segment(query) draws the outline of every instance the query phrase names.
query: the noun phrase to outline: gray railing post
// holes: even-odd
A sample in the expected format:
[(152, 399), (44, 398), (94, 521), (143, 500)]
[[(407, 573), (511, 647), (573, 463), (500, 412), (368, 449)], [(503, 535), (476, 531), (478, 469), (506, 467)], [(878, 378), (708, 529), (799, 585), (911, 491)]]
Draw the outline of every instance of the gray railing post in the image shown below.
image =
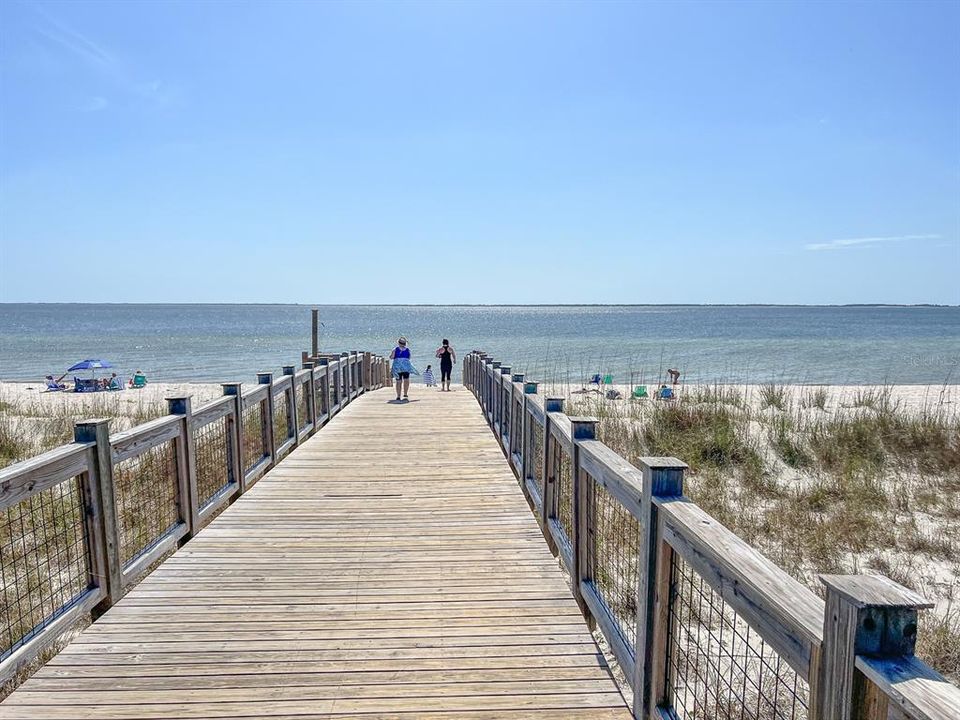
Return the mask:
[(818, 684), (811, 683), (811, 705), (819, 709), (819, 719), (825, 720), (886, 720), (888, 713), (886, 699), (869, 698), (869, 683), (855, 667), (856, 656), (860, 654), (878, 658), (908, 658), (914, 655), (917, 632), (917, 610), (934, 606), (916, 593), (883, 576), (821, 575), (820, 579), (826, 587), (824, 634)]
[(282, 374), (286, 376), (290, 376), (290, 387), (287, 405), (287, 438), (291, 437), (291, 428), (295, 448), (299, 443), (299, 433), (300, 421), (296, 398), (297, 394), (296, 367), (292, 365), (282, 366)]
[(244, 441), (242, 395), (242, 385), (238, 383), (222, 383), (223, 395), (234, 397), (232, 420), (229, 425), (228, 434), (228, 456), (231, 460), (230, 472), (239, 489), (234, 498), (246, 491), (244, 459)]
[(316, 406), (316, 382), (315, 363), (311, 361), (303, 363), (303, 368), (310, 371), (306, 385), (306, 389), (307, 397), (305, 398), (308, 415), (308, 420), (312, 427), (311, 434), (315, 433), (317, 429), (317, 420), (319, 412)]
[[(514, 385), (511, 390), (510, 420), (509, 425), (510, 429), (508, 457), (511, 466), (519, 473), (520, 471), (514, 463), (514, 454), (521, 454), (521, 450), (523, 439), (522, 405), (524, 398), (522, 391), (522, 386), (524, 375), (523, 373), (513, 373), (511, 377), (511, 383), (517, 383), (521, 384), (521, 388), (518, 395), (514, 398), (514, 394), (518, 391)], [(521, 410), (517, 410), (519, 404)]]
[(269, 386), (266, 400), (262, 401), (261, 412), (264, 415), (262, 424), (263, 434), (263, 447), (269, 452), (269, 459), (268, 468), (274, 466), (277, 460), (274, 429), (274, 403), (272, 386), (273, 382), (273, 372), (262, 372), (257, 374), (258, 384)]
[(351, 400), (350, 379), (350, 356), (348, 352), (342, 352), (340, 356), (342, 363), (340, 367), (340, 385), (341, 405), (349, 404)]
[[(559, 397), (547, 397), (544, 401), (544, 418), (542, 455), (543, 483), (541, 502), (541, 522), (548, 546), (554, 555), (558, 555), (558, 549), (550, 530), (550, 520), (558, 518), (557, 497), (557, 485), (552, 461), (552, 456), (556, 453), (555, 442), (552, 438), (550, 412), (562, 413), (564, 399)], [(571, 569), (571, 575), (575, 574)]]
[(573, 498), (573, 528), (574, 536), (571, 540), (573, 548), (573, 559), (571, 575), (574, 580), (574, 596), (592, 631), (595, 627), (595, 620), (583, 598), (581, 590), (584, 582), (594, 580), (594, 545), (596, 541), (595, 496), (593, 482), (585, 479), (580, 469), (580, 442), (595, 439), (597, 419), (589, 417), (570, 417), (572, 449), (570, 467)]
[(363, 353), (363, 387), (365, 392), (369, 391), (373, 388), (372, 369), (372, 353), (367, 351)]
[(490, 426), (496, 430), (498, 407), (500, 398), (498, 380), (499, 376), (500, 361), (492, 361), (490, 365), (492, 369), (490, 376), (490, 389), (489, 391), (490, 397), (489, 401), (490, 405), (488, 412)]
[(119, 535), (113, 479), (113, 467), (109, 433), (109, 419), (92, 419), (75, 423), (74, 440), (81, 443), (95, 442), (92, 459), (93, 464), (86, 476), (85, 489), (87, 512), (87, 522), (92, 545), (91, 551), (92, 573), (99, 587), (103, 589), (105, 596), (92, 611), (94, 618), (99, 617), (122, 596), (122, 564), (120, 556)]
[(197, 484), (196, 451), (192, 428), (192, 400), (190, 395), (167, 398), (168, 413), (181, 416), (180, 435), (176, 440), (176, 451), (178, 486), (178, 502), (181, 519), (187, 526), (187, 532), (180, 541), (181, 546), (189, 540), (199, 529), (199, 502)]
[(634, 692), (634, 717), (648, 719), (666, 694), (666, 652), (668, 641), (669, 605), (671, 601), (672, 571), (672, 549), (663, 539), (658, 509), (654, 501), (654, 497), (678, 497), (683, 495), (683, 481), (686, 464), (672, 457), (644, 457), (639, 460), (643, 483), (641, 505), (639, 556), (636, 627), (635, 670), (632, 684)]
[(326, 409), (327, 422), (332, 415), (332, 407), (330, 399), (330, 392), (331, 372), (328, 359), (324, 358), (319, 358), (319, 369), (323, 377), (322, 385), (323, 389), (323, 402), (322, 407)]
[(532, 456), (534, 444), (532, 436), (533, 430), (533, 421), (527, 407), (528, 400), (526, 396), (537, 394), (538, 383), (534, 381), (524, 381), (523, 391), (522, 436), (521, 471), (520, 484), (526, 494), (526, 481), (532, 474), (534, 460)]
[(499, 394), (500, 403), (499, 412), (499, 437), (500, 443), (509, 458), (509, 449), (506, 441), (508, 424), (503, 422), (506, 417), (509, 421), (509, 402), (512, 396), (512, 385), (510, 381), (511, 375), (511, 366), (507, 365), (501, 365), (499, 383), (500, 381)]

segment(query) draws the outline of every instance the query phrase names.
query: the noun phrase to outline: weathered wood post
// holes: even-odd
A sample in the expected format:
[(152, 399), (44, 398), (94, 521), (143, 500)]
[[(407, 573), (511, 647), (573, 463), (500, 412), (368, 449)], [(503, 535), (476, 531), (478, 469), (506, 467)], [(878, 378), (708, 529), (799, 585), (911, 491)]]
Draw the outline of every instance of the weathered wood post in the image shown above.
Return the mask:
[(510, 381), (511, 375), (511, 366), (507, 365), (501, 365), (500, 369), (499, 388), (499, 437), (500, 443), (509, 458), (508, 431), (509, 433), (509, 402), (512, 390), (512, 385)]
[(200, 528), (197, 483), (196, 452), (194, 437), (191, 426), (192, 422), (192, 399), (189, 395), (166, 398), (169, 413), (181, 416), (180, 427), (180, 434), (175, 441), (178, 483), (178, 502), (180, 518), (187, 525), (187, 532), (179, 542), (180, 547), (187, 542)]
[(523, 439), (523, 381), (525, 377), (523, 373), (513, 373), (511, 377), (511, 383), (519, 383), (521, 387), (518, 393), (516, 386), (512, 386), (512, 393), (516, 394), (510, 405), (510, 441), (508, 451), (508, 460), (517, 473), (521, 473), (519, 461), (515, 462), (515, 456), (521, 456), (521, 450)]
[(372, 369), (372, 353), (366, 350), (363, 354), (362, 374), (363, 378), (363, 388), (365, 392), (369, 391), (373, 388)]
[(583, 582), (593, 580), (594, 576), (593, 560), (595, 556), (596, 528), (594, 483), (580, 471), (580, 442), (595, 439), (597, 419), (590, 417), (570, 417), (572, 448), (570, 466), (573, 494), (573, 528), (574, 536), (571, 540), (573, 548), (573, 561), (571, 571), (574, 581), (573, 586), (574, 596), (591, 630), (595, 629), (595, 620), (583, 598), (581, 590)]
[(658, 510), (653, 498), (682, 497), (684, 473), (688, 466), (674, 457), (644, 457), (639, 460), (643, 483), (641, 505), (637, 607), (634, 688), (634, 717), (641, 718), (653, 717), (654, 709), (666, 693), (666, 657), (669, 635), (669, 609), (672, 580), (672, 548), (664, 541)]
[(553, 459), (557, 452), (556, 443), (552, 438), (550, 413), (562, 413), (564, 399), (559, 397), (547, 397), (544, 401), (544, 418), (542, 452), (542, 473), (541, 522), (548, 546), (554, 555), (558, 555), (558, 548), (550, 530), (550, 520), (558, 518), (558, 499)]
[(934, 606), (916, 593), (883, 576), (851, 575), (821, 575), (820, 579), (826, 587), (823, 645), (815, 699), (821, 720), (887, 720), (889, 709), (887, 696), (871, 691), (872, 685), (855, 667), (856, 655), (888, 659), (913, 657), (917, 634), (917, 610)]
[(311, 324), (312, 328), (311, 339), (312, 337), (311, 345), (312, 353), (311, 357), (316, 357), (319, 353), (319, 309), (314, 307), (311, 311)]
[(307, 382), (303, 384), (306, 386), (304, 393), (308, 394), (305, 399), (308, 415), (307, 421), (311, 424), (311, 435), (318, 429), (318, 421), (319, 413), (316, 400), (317, 396), (317, 388), (315, 368), (315, 362), (309, 361), (303, 364), (303, 369), (310, 370)]
[(276, 464), (276, 452), (274, 428), (274, 402), (272, 389), (273, 381), (273, 372), (261, 372), (257, 374), (258, 384), (270, 386), (266, 397), (261, 406), (261, 413), (263, 417), (262, 427), (263, 431), (263, 447), (269, 452), (269, 458), (268, 469)]
[(347, 351), (340, 354), (341, 361), (340, 372), (341, 398), (341, 405), (348, 404), (352, 398), (351, 392), (350, 371), (350, 355)]
[(500, 376), (499, 369), (501, 365), (501, 361), (492, 361), (490, 365), (492, 372), (490, 373), (489, 394), (489, 422), (490, 426), (496, 430), (496, 425), (498, 416), (499, 394), (499, 389), (498, 380)]
[(329, 361), (325, 358), (319, 358), (319, 372), (322, 377), (321, 381), (322, 389), (322, 414), (326, 415), (327, 422), (332, 415), (332, 409), (330, 401), (330, 387), (331, 373), (329, 365)]
[(246, 491), (244, 459), (244, 444), (242, 394), (242, 383), (222, 383), (223, 395), (234, 397), (232, 418), (229, 422), (228, 436), (228, 454), (231, 464), (230, 473), (239, 488), (234, 498)]
[(91, 557), (93, 566), (92, 573), (99, 587), (103, 589), (105, 596), (92, 611), (94, 619), (100, 616), (120, 598), (122, 593), (122, 564), (120, 556), (120, 544), (113, 479), (113, 465), (109, 434), (109, 419), (91, 419), (75, 423), (74, 436), (76, 442), (84, 443), (95, 442), (91, 468), (86, 477), (85, 489), (88, 505), (87, 516), (93, 550)]
[(282, 374), (286, 376), (290, 376), (290, 381), (289, 392), (285, 391), (287, 398), (287, 438), (291, 438), (291, 428), (294, 448), (299, 444), (299, 435), (300, 419), (298, 416), (298, 411), (296, 399), (297, 392), (296, 373), (296, 367), (292, 365), (282, 366)]
[(528, 400), (527, 396), (537, 394), (539, 384), (535, 381), (524, 381), (523, 391), (522, 424), (521, 478), (520, 476), (520, 484), (526, 495), (526, 479), (532, 476), (534, 461), (532, 457), (534, 445), (532, 434), (533, 430), (533, 421), (527, 407)]
[(494, 365), (494, 360), (490, 357), (484, 357), (484, 364), (482, 368), (483, 405), (484, 414), (488, 424), (492, 424), (492, 407), (491, 390), (492, 382), (491, 378)]

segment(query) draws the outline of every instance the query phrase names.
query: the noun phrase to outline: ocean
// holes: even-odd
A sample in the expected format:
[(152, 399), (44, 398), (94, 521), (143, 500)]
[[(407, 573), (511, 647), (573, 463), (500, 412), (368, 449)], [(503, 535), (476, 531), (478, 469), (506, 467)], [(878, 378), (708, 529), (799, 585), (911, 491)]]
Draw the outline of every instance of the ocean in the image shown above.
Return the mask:
[[(596, 373), (612, 374), (615, 382), (656, 382), (669, 366), (679, 369), (687, 382), (875, 384), (935, 384), (960, 382), (960, 308), (880, 306), (821, 307), (799, 306), (382, 306), (320, 306), (322, 351), (367, 350), (388, 354), (400, 334), (408, 338), (415, 363), (422, 371), (445, 336), (461, 355), (472, 349), (483, 349), (537, 380), (578, 383)], [(299, 363), (302, 350), (310, 349), (310, 305), (244, 305), (0, 304), (0, 380), (37, 380), (49, 373), (59, 376), (74, 362), (90, 357), (110, 360), (122, 376), (141, 368), (152, 380), (254, 381), (256, 372)]]

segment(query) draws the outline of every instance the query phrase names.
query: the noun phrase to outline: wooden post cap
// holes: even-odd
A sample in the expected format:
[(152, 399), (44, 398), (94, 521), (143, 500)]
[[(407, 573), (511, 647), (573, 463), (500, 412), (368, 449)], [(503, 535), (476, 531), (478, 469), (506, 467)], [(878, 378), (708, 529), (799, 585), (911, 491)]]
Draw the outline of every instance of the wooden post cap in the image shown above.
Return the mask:
[(564, 398), (560, 397), (547, 397), (544, 401), (544, 408), (545, 412), (562, 412)]
[(572, 439), (577, 440), (586, 440), (595, 438), (596, 425), (598, 420), (592, 417), (570, 417)]
[(502, 375), (510, 375), (511, 373), (511, 366), (507, 365), (501, 365), (500, 370)]
[(237, 382), (232, 382), (228, 383), (221, 383), (221, 387), (223, 388), (223, 395), (237, 395), (241, 394), (242, 383)]
[(296, 370), (295, 366), (291, 365), (282, 366), (282, 375), (291, 375), (295, 374)]
[(182, 415), (189, 414), (191, 410), (192, 399), (192, 395), (185, 395), (181, 396), (165, 397), (168, 407), (169, 414), (175, 414)]
[(525, 394), (536, 394), (538, 390), (538, 382), (534, 381), (524, 381), (524, 386), (523, 390)]
[(517, 382), (522, 383), (524, 380), (524, 374), (522, 373), (513, 373), (512, 376), (512, 382)]
[(268, 384), (272, 383), (273, 377), (273, 372), (259, 372), (257, 374), (258, 384)]
[(913, 591), (884, 576), (876, 575), (820, 575), (820, 579), (827, 588), (828, 597), (838, 598), (840, 602), (855, 609), (857, 618), (854, 645), (854, 653), (876, 657), (888, 657), (910, 656), (914, 655), (917, 633), (917, 610), (935, 607), (932, 603)]
[(108, 432), (110, 420), (109, 418), (96, 418), (92, 419), (88, 419), (76, 422), (74, 426), (74, 437), (76, 442), (94, 442), (97, 440), (98, 428), (103, 428), (102, 432)]

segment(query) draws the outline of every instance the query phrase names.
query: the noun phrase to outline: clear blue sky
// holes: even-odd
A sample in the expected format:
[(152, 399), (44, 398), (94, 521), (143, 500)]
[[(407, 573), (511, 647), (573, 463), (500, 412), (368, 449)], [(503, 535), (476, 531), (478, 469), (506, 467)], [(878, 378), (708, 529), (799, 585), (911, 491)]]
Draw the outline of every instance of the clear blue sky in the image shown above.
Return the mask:
[(960, 2), (611, 3), (45, 2), (3, 0), (0, 9), (0, 301), (727, 303), (960, 302)]

